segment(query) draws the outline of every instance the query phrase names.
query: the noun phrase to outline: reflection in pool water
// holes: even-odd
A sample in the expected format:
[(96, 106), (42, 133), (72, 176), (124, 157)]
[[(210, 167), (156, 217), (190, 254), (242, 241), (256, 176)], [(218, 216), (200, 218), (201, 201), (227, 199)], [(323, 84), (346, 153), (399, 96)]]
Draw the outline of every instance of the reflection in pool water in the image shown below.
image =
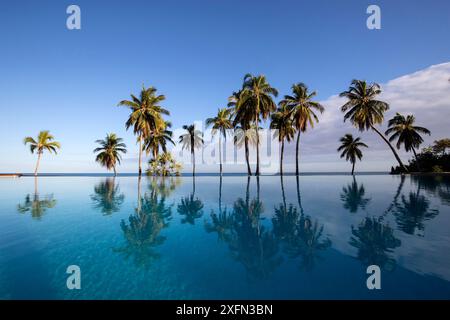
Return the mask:
[[(411, 298), (450, 298), (450, 182), (448, 176), (410, 176), (366, 175), (354, 177), (332, 176), (241, 177), (153, 178), (122, 177), (112, 178), (84, 177), (49, 177), (0, 180), (0, 298), (101, 299), (232, 299), (285, 298), (289, 299), (328, 298), (348, 299)], [(82, 289), (72, 291), (65, 288), (66, 268), (73, 263), (82, 269)], [(366, 268), (374, 263), (382, 269), (382, 290), (368, 290), (366, 286)]]

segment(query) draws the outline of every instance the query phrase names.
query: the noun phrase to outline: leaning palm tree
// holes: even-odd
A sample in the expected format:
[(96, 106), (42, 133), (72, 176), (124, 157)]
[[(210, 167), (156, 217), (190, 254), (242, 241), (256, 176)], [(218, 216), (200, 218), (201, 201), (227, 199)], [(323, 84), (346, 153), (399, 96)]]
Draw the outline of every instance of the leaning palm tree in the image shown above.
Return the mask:
[(254, 122), (256, 126), (257, 143), (256, 146), (256, 170), (255, 174), (256, 176), (260, 175), (259, 139), (259, 125), (260, 117), (264, 120), (268, 118), (271, 113), (275, 111), (277, 106), (273, 99), (279, 92), (268, 83), (265, 76), (261, 75), (255, 76), (247, 73), (244, 78), (243, 89), (241, 94), (242, 96), (242, 102), (236, 110), (236, 118), (239, 119), (243, 117)]
[(352, 164), (352, 170), (351, 174), (354, 175), (354, 171), (355, 165), (357, 159), (361, 160), (363, 156), (362, 152), (360, 148), (363, 147), (369, 147), (365, 143), (361, 142), (360, 136), (355, 139), (351, 134), (347, 134), (340, 139), (341, 144), (337, 151), (342, 152), (340, 156), (341, 158), (346, 157), (346, 161), (350, 161)]
[(283, 176), (283, 161), (285, 141), (290, 142), (294, 139), (295, 129), (292, 122), (292, 117), (293, 111), (290, 107), (284, 104), (278, 108), (276, 112), (272, 114), (272, 120), (270, 128), (276, 130), (274, 137), (275, 138), (277, 137), (279, 142), (281, 143), (280, 158), (280, 175)]
[(182, 148), (188, 150), (190, 150), (191, 155), (193, 164), (193, 176), (195, 176), (195, 149), (200, 147), (202, 146), (204, 142), (202, 136), (202, 132), (198, 130), (195, 129), (195, 124), (191, 124), (193, 125), (184, 125), (182, 128), (188, 132), (179, 136), (179, 142), (182, 143)]
[(119, 106), (124, 106), (131, 109), (131, 113), (126, 123), (127, 130), (133, 126), (134, 134), (138, 136), (139, 150), (139, 177), (142, 173), (142, 155), (144, 139), (149, 137), (156, 129), (164, 125), (164, 121), (161, 115), (170, 115), (169, 111), (158, 105), (165, 100), (165, 96), (156, 94), (157, 89), (153, 87), (145, 88), (143, 85), (139, 99), (131, 93), (131, 100), (124, 100), (119, 102)]
[(61, 146), (59, 142), (54, 141), (54, 136), (49, 133), (46, 129), (45, 131), (40, 131), (38, 135), (37, 140), (31, 137), (26, 137), (24, 140), (24, 145), (29, 144), (31, 153), (37, 152), (38, 157), (34, 173), (36, 177), (39, 168), (40, 160), (42, 155), (45, 150), (50, 151), (48, 152), (57, 154), (57, 149), (60, 149)]
[(161, 127), (154, 130), (150, 136), (145, 138), (144, 144), (144, 148), (147, 153), (152, 152), (153, 159), (156, 159), (159, 154), (160, 147), (165, 154), (167, 151), (167, 143), (175, 144), (172, 138), (174, 133), (170, 129), (172, 125), (168, 120)]
[(388, 140), (376, 127), (377, 124), (381, 124), (384, 119), (384, 112), (389, 110), (389, 105), (385, 102), (375, 99), (381, 93), (381, 89), (379, 85), (375, 83), (371, 84), (367, 84), (366, 81), (358, 80), (353, 80), (348, 90), (340, 93), (340, 97), (344, 97), (349, 100), (341, 107), (341, 111), (345, 112), (344, 121), (350, 119), (351, 123), (361, 131), (363, 131), (371, 129), (377, 133), (390, 148), (403, 171), (407, 172), (407, 170), (391, 143)]
[(317, 91), (309, 92), (308, 87), (303, 83), (297, 83), (292, 86), (292, 95), (285, 95), (283, 100), (279, 102), (281, 106), (286, 105), (293, 109), (293, 124), (297, 130), (296, 149), (296, 175), (299, 175), (299, 156), (300, 134), (306, 132), (309, 127), (314, 128), (314, 123), (318, 123), (319, 119), (314, 111), (318, 111), (323, 114), (324, 108), (320, 103), (312, 100)]
[(233, 129), (233, 126), (230, 118), (231, 114), (231, 109), (224, 108), (220, 109), (215, 117), (206, 119), (206, 126), (208, 127), (212, 126), (212, 133), (213, 137), (216, 133), (219, 133), (219, 147), (220, 175), (222, 175), (222, 145), (221, 143), (222, 137), (226, 140), (227, 134), (227, 130)]
[(414, 126), (415, 118), (413, 115), (407, 115), (406, 117), (398, 113), (392, 118), (388, 123), (388, 128), (385, 133), (387, 136), (390, 135), (389, 141), (391, 142), (397, 139), (397, 143), (396, 146), (399, 150), (402, 144), (403, 144), (406, 152), (412, 151), (417, 161), (418, 161), (416, 152), (415, 148), (419, 148), (420, 144), (424, 141), (423, 140), (419, 133), (431, 135), (430, 131), (426, 128), (417, 126)]
[(94, 149), (93, 153), (98, 153), (96, 157), (96, 161), (109, 170), (113, 170), (115, 177), (117, 174), (116, 167), (121, 161), (121, 153), (125, 154), (127, 152), (126, 148), (126, 144), (122, 142), (124, 139), (117, 137), (115, 133), (109, 133), (104, 140), (96, 140), (96, 143), (100, 144), (100, 147)]

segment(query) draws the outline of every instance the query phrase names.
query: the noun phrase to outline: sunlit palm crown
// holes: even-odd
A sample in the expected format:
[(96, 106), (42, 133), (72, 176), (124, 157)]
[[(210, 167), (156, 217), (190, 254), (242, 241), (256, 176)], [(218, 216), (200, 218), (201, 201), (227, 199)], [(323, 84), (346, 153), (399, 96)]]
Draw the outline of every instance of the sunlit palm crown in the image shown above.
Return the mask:
[(315, 95), (316, 97), (316, 92), (308, 92), (308, 87), (303, 83), (297, 83), (292, 86), (292, 95), (285, 95), (283, 100), (280, 101), (279, 106), (286, 106), (293, 109), (293, 123), (297, 130), (306, 131), (308, 126), (314, 127), (314, 122), (319, 122), (317, 115), (314, 111), (319, 111), (321, 114), (324, 110), (324, 107), (319, 103), (312, 100)]
[(373, 125), (382, 123), (384, 118), (384, 112), (389, 109), (389, 105), (385, 102), (377, 100), (376, 97), (381, 93), (381, 89), (379, 85), (375, 83), (371, 84), (367, 84), (366, 81), (357, 80), (353, 80), (348, 91), (341, 92), (340, 97), (345, 97), (349, 100), (341, 107), (341, 112), (346, 112), (344, 116), (344, 122), (348, 119), (361, 131), (371, 128)]
[(388, 130), (384, 133), (387, 135), (393, 134), (389, 139), (391, 142), (397, 139), (396, 145), (399, 150), (402, 144), (403, 144), (406, 151), (408, 152), (412, 150), (412, 148), (417, 148), (423, 142), (423, 138), (421, 137), (419, 133), (426, 134), (430, 135), (430, 131), (424, 127), (414, 126), (415, 118), (413, 115), (404, 116), (398, 113), (396, 113), (395, 117), (388, 121)]
[(346, 134), (345, 136), (340, 139), (341, 145), (337, 150), (342, 152), (340, 156), (341, 158), (346, 157), (346, 160), (352, 162), (350, 163), (355, 163), (357, 159), (361, 160), (363, 155), (362, 154), (361, 147), (368, 147), (365, 143), (361, 142), (359, 137), (355, 139), (351, 134)]
[(38, 135), (37, 140), (31, 137), (26, 137), (24, 140), (24, 144), (29, 144), (30, 146), (30, 150), (33, 154), (36, 150), (36, 153), (41, 154), (42, 154), (44, 150), (48, 150), (51, 154), (52, 152), (56, 154), (58, 148), (59, 150), (61, 146), (59, 142), (53, 141), (54, 140), (54, 136), (49, 133), (49, 131), (45, 130), (47, 131), (41, 131)]
[(121, 162), (121, 153), (127, 153), (126, 146), (123, 142), (122, 143), (123, 139), (118, 137), (113, 133), (109, 133), (104, 140), (95, 140), (101, 146), (95, 149), (94, 148), (94, 153), (98, 153), (96, 159), (97, 162), (104, 166), (109, 170), (115, 168), (116, 164)]
[(206, 119), (206, 126), (208, 127), (212, 127), (212, 134), (215, 135), (218, 131), (223, 135), (221, 136), (226, 137), (227, 133), (227, 130), (232, 129), (233, 125), (231, 119), (232, 109), (223, 108), (219, 109), (217, 114), (215, 117)]
[(295, 129), (293, 125), (293, 114), (294, 110), (284, 103), (283, 105), (279, 107), (275, 113), (273, 113), (271, 117), (272, 119), (270, 126), (270, 128), (276, 130), (274, 137), (278, 137), (279, 141), (287, 140), (289, 143), (293, 138), (295, 133)]
[(170, 143), (174, 145), (175, 143), (172, 138), (173, 138), (173, 133), (170, 129), (172, 125), (170, 121), (165, 121), (163, 125), (152, 132), (152, 134), (145, 139), (144, 143), (144, 147), (148, 154), (151, 150), (154, 156), (158, 155), (159, 151), (160, 147), (164, 153), (167, 151), (167, 144)]

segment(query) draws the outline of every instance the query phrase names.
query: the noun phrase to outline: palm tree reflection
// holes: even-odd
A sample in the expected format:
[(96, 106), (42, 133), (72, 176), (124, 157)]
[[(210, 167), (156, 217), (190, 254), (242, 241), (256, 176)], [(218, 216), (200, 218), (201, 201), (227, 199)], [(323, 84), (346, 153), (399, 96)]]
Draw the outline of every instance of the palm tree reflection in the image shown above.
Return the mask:
[(36, 176), (34, 179), (34, 194), (27, 194), (23, 203), (17, 205), (17, 209), (19, 213), (25, 213), (30, 212), (33, 219), (40, 220), (47, 210), (55, 207), (57, 202), (54, 198), (53, 194), (46, 195), (42, 197), (39, 195), (38, 188), (38, 179)]
[(160, 193), (160, 188), (151, 188), (141, 198), (140, 191), (140, 177), (138, 180), (138, 203), (134, 214), (130, 215), (127, 222), (123, 219), (120, 225), (125, 237), (126, 243), (124, 247), (113, 250), (122, 254), (126, 259), (131, 258), (138, 267), (148, 268), (154, 260), (158, 259), (161, 255), (154, 249), (163, 244), (166, 238), (161, 235), (162, 230), (168, 227), (172, 212), (172, 205), (167, 204), (165, 195)]
[(364, 210), (371, 199), (369, 198), (365, 198), (365, 190), (364, 185), (358, 185), (357, 181), (353, 176), (353, 182), (343, 187), (342, 192), (340, 196), (343, 203), (343, 207), (348, 210), (352, 213), (356, 213), (359, 209)]
[(197, 197), (195, 197), (195, 177), (193, 177), (193, 189), (192, 193), (188, 196), (182, 198), (177, 208), (178, 213), (183, 216), (181, 223), (188, 223), (193, 225), (195, 224), (195, 220), (201, 218), (203, 214), (203, 208), (204, 206), (201, 200)]
[(358, 249), (357, 258), (365, 264), (363, 265), (376, 265), (385, 270), (390, 271), (394, 269), (396, 264), (395, 259), (391, 255), (394, 249), (401, 245), (401, 241), (395, 237), (393, 229), (387, 224), (382, 223), (378, 218), (372, 217), (374, 218), (366, 218), (356, 227), (352, 226), (352, 235), (349, 242), (349, 244)]
[(108, 178), (98, 184), (94, 188), (94, 194), (91, 195), (91, 199), (94, 204), (94, 208), (98, 209), (105, 215), (110, 215), (113, 213), (120, 211), (120, 208), (124, 200), (125, 196), (120, 190), (119, 185), (115, 183), (115, 179)]

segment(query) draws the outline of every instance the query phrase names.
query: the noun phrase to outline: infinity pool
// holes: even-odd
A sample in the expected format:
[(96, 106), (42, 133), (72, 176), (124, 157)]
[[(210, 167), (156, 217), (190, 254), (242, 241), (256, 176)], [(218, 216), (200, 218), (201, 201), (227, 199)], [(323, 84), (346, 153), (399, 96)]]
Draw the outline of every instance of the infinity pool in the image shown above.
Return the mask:
[[(342, 175), (292, 177), (251, 177), (196, 177), (165, 178), (109, 177), (25, 177), (18, 179), (0, 178), (0, 298), (5, 299), (338, 299), (450, 299), (450, 179), (446, 177), (406, 177), (383, 175), (346, 176)], [(377, 264), (381, 269), (381, 290), (368, 290), (366, 267)], [(81, 271), (81, 290), (69, 290), (66, 285), (68, 265), (78, 265)]]

